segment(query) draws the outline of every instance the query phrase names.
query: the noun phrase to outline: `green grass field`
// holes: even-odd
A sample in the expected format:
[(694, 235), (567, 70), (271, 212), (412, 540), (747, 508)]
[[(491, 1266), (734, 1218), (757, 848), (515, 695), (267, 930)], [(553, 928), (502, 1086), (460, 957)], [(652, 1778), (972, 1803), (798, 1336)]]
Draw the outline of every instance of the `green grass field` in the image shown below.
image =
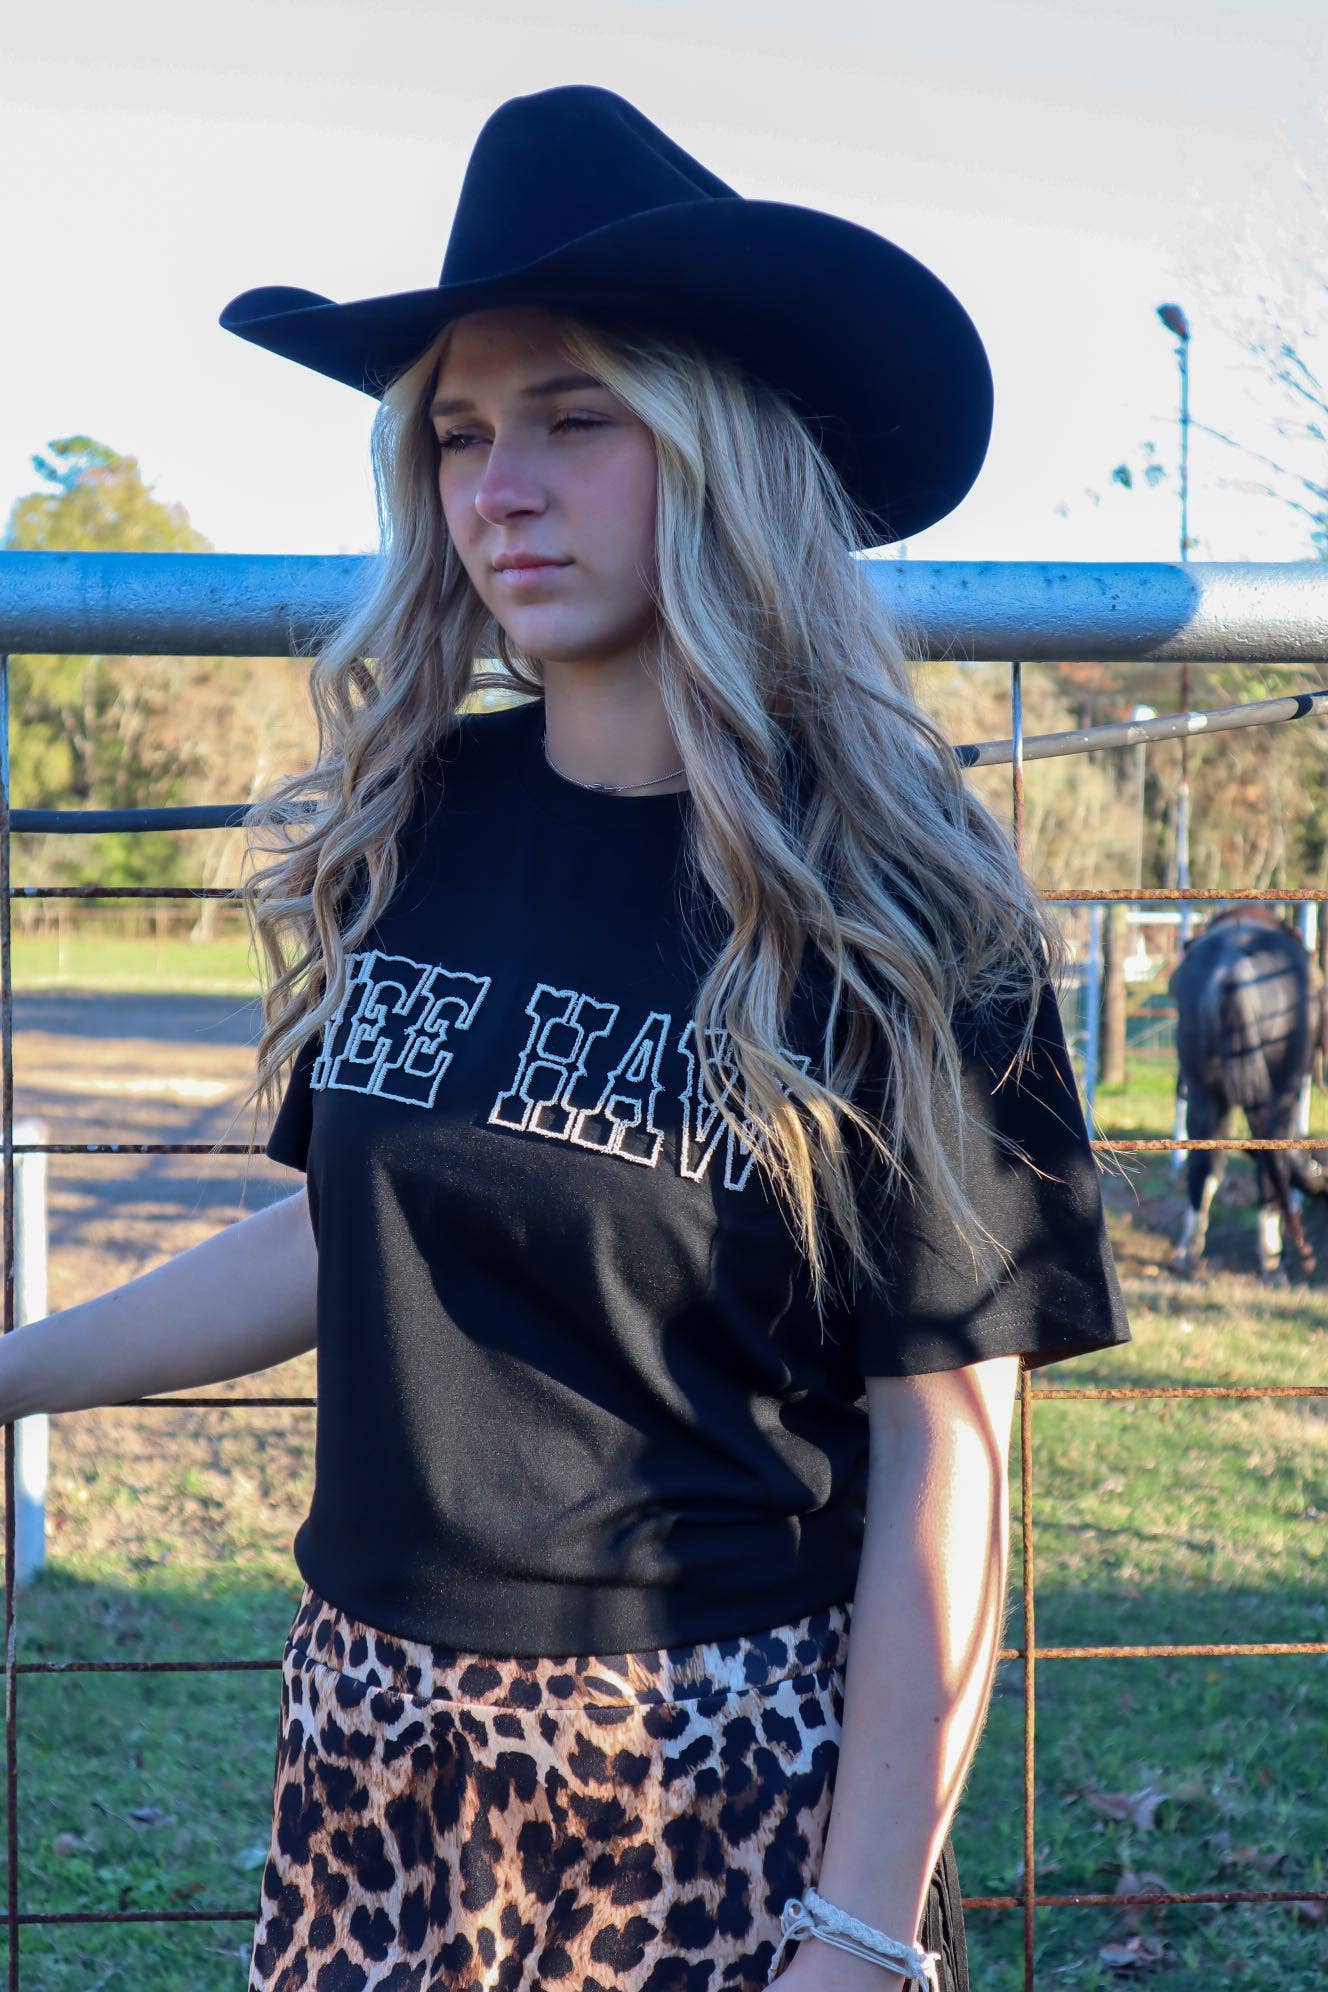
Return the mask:
[[(1322, 1539), (1328, 1507), (1328, 1421), (1322, 1400), (1040, 1402), (1033, 1415), (1038, 1639), (1043, 1645), (1328, 1639)], [(1037, 1669), (1037, 1880), (1048, 1892), (1113, 1891), (1135, 1877), (1178, 1890), (1324, 1888), (1328, 1837), (1328, 1699), (1323, 1658), (1045, 1660)], [(289, 1545), (311, 1482), (313, 1412), (123, 1410), (53, 1419), (48, 1569), (18, 1597), (18, 1659), (276, 1659), (299, 1593)], [(250, 1673), (22, 1675), (17, 1682), (22, 1910), (237, 1909), (252, 1918), (267, 1835), (278, 1700), (276, 1668)], [(1325, 1272), (1270, 1290), (1256, 1281), (1248, 1163), (1235, 1161), (1210, 1229), (1210, 1270), (1194, 1282), (1173, 1278), (1166, 1263), (1181, 1198), (1166, 1157), (1125, 1158), (1105, 1187), (1135, 1339), (1125, 1351), (1040, 1372), (1039, 1387), (1133, 1383), (1322, 1383), (1328, 1342), (1328, 1214), (1306, 1213)], [(1038, 1912), (1037, 1985), (1095, 1991), (1152, 1974), (1171, 1992), (1214, 1992), (1229, 1986), (1311, 1992), (1326, 1980), (1325, 1923), (1307, 1908), (1182, 1906), (1145, 1913), (1069, 1907)], [(20, 1951), (25, 1992), (241, 1992), (251, 1921), (179, 1925), (24, 1926)], [(1022, 1845), (1022, 1666), (1005, 1663), (954, 1835), (966, 1895), (1010, 1893), (1018, 1884)], [(1020, 1912), (969, 1912), (973, 1992), (1014, 1992), (1024, 1983)], [(1136, 1062), (1129, 1088), (1099, 1095), (1099, 1123), (1108, 1135), (1169, 1132), (1172, 1093), (1164, 1064)], [(216, 1394), (312, 1392), (313, 1357)], [(1020, 1643), (1018, 1432), (1013, 1455), (1015, 1566), (1007, 1640)], [(242, 946), (207, 968), (252, 988)], [(38, 979), (38, 961), (16, 952), (16, 980)]]
[(220, 916), (217, 939), (195, 942), (167, 936), (158, 946), (153, 940), (122, 937), (112, 932), (96, 933), (93, 922), (73, 921), (63, 942), (54, 935), (13, 935), (13, 980), (15, 989), (75, 989), (151, 993), (163, 990), (196, 994), (258, 994), (259, 984), (240, 910), (227, 908)]

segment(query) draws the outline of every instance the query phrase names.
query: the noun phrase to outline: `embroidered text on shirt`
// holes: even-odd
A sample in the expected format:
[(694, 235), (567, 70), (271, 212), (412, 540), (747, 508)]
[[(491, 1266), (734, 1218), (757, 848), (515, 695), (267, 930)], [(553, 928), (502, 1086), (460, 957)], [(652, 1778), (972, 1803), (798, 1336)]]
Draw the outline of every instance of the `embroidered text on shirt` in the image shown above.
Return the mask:
[[(667, 1052), (676, 1052), (686, 1069), (678, 1094), (682, 1110), (677, 1167), (681, 1176), (703, 1181), (718, 1147), (724, 1146), (723, 1184), (734, 1191), (746, 1186), (755, 1160), (753, 1146), (729, 1125), (703, 1082), (691, 1015), (673, 1045), (671, 1013), (652, 1010), (616, 1058), (608, 1042), (619, 1019), (620, 1005), (539, 981), (524, 1006), (531, 1024), (509, 1084), (500, 1089), (487, 1115), (488, 1124), (592, 1149), (653, 1168), (663, 1150), (667, 1132), (657, 1117), (658, 1102), (667, 1089), (660, 1071)], [(373, 949), (348, 956), (349, 979), (341, 1002), (324, 1027), (321, 1048), (310, 1071), (310, 1088), (357, 1092), (427, 1109), (433, 1106), (454, 1056), (454, 1035), (470, 1029), (491, 986), (492, 978)], [(727, 1031), (710, 1032), (711, 1058), (741, 1119), (741, 1084)], [(794, 1062), (805, 1071), (808, 1058), (793, 1053)], [(600, 1077), (593, 1068), (611, 1056)]]

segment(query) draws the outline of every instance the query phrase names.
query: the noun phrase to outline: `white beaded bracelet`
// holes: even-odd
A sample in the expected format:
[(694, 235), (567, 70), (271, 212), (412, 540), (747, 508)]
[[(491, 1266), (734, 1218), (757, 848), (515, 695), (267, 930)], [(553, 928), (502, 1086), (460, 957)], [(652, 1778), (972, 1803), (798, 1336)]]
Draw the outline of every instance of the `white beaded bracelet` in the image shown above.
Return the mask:
[(788, 1944), (813, 1937), (903, 1974), (905, 1986), (916, 1984), (940, 1992), (937, 1967), (941, 1961), (940, 1953), (892, 1939), (880, 1930), (858, 1920), (821, 1897), (814, 1888), (808, 1887), (803, 1898), (786, 1901), (781, 1914), (781, 1938), (776, 1948), (766, 1983), (774, 1982)]

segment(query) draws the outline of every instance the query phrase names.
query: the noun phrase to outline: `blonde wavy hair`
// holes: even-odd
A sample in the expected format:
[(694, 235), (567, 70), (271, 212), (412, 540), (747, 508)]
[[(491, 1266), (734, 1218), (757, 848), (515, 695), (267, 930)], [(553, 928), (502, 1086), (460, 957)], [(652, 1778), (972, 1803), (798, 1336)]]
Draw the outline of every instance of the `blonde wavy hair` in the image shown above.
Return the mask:
[[(818, 1314), (838, 1287), (836, 1239), (859, 1277), (877, 1270), (859, 1204), (864, 1140), (883, 1173), (883, 1191), (934, 1197), (977, 1259), (990, 1266), (1002, 1249), (970, 1202), (935, 1124), (946, 1095), (963, 1128), (956, 1009), (1023, 1011), (1014, 1064), (1029, 1051), (1038, 987), (1064, 958), (1060, 930), (1027, 879), (1003, 828), (965, 781), (951, 746), (915, 702), (903, 636), (853, 549), (873, 540), (806, 422), (786, 398), (731, 359), (691, 339), (616, 320), (552, 313), (566, 358), (604, 383), (653, 433), (657, 462), (658, 687), (693, 797), (687, 877), (709, 888), (715, 912), (693, 1018), (703, 1083), (727, 1125), (749, 1142), (785, 1207), (806, 1260)], [(438, 444), (428, 412), (450, 327), (384, 392), (370, 442), (382, 547), (369, 591), (317, 649), (308, 678), (319, 743), (314, 767), (282, 781), (247, 812), (243, 904), (266, 971), (256, 1080), (236, 1111), (272, 1112), (286, 1065), (335, 1012), (347, 988), (347, 961), (386, 904), (399, 877), (395, 839), (413, 807), (422, 761), (477, 693), (539, 694), (543, 667), (517, 650), (474, 591), (446, 528), (438, 487)], [(799, 1057), (785, 1041), (795, 984), (818, 972), (830, 987), (814, 1056)], [(729, 1076), (713, 1053), (727, 1036)]]

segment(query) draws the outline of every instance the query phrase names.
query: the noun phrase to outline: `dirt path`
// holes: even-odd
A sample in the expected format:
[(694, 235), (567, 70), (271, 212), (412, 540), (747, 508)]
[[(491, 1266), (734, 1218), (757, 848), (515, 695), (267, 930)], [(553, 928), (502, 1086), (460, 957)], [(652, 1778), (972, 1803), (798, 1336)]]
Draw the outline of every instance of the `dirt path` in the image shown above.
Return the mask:
[[(58, 1142), (262, 1140), (267, 1126), (253, 1127), (253, 1107), (233, 1118), (255, 1070), (254, 1049), (262, 1022), (257, 1000), (201, 995), (127, 995), (58, 991), (16, 994), (14, 1005), (14, 1102), (16, 1123), (35, 1118), (45, 1124), (46, 1138)], [(299, 1176), (257, 1156), (64, 1155), (48, 1157), (49, 1310), (65, 1307), (110, 1287), (214, 1232), (220, 1225), (299, 1187)]]
[[(183, 1557), (193, 1566), (228, 1568), (240, 1556), (287, 1560), (291, 1536), (306, 1504), (311, 1472), (312, 1411), (88, 1410), (51, 1418), (47, 1553), (109, 1574)], [(257, 1002), (228, 997), (54, 993), (19, 993), (14, 1002), (14, 1121), (40, 1120), (48, 1140), (64, 1142), (263, 1140), (267, 1124), (253, 1128), (253, 1108), (233, 1119), (255, 1070), (254, 1049), (262, 1020)], [(48, 1312), (53, 1312), (108, 1291), (300, 1185), (301, 1176), (256, 1156), (66, 1154), (47, 1158)], [(207, 1395), (312, 1395), (315, 1377), (312, 1352), (255, 1377), (209, 1387)], [(74, 1623), (68, 1635), (86, 1658), (97, 1645), (97, 1630)]]

